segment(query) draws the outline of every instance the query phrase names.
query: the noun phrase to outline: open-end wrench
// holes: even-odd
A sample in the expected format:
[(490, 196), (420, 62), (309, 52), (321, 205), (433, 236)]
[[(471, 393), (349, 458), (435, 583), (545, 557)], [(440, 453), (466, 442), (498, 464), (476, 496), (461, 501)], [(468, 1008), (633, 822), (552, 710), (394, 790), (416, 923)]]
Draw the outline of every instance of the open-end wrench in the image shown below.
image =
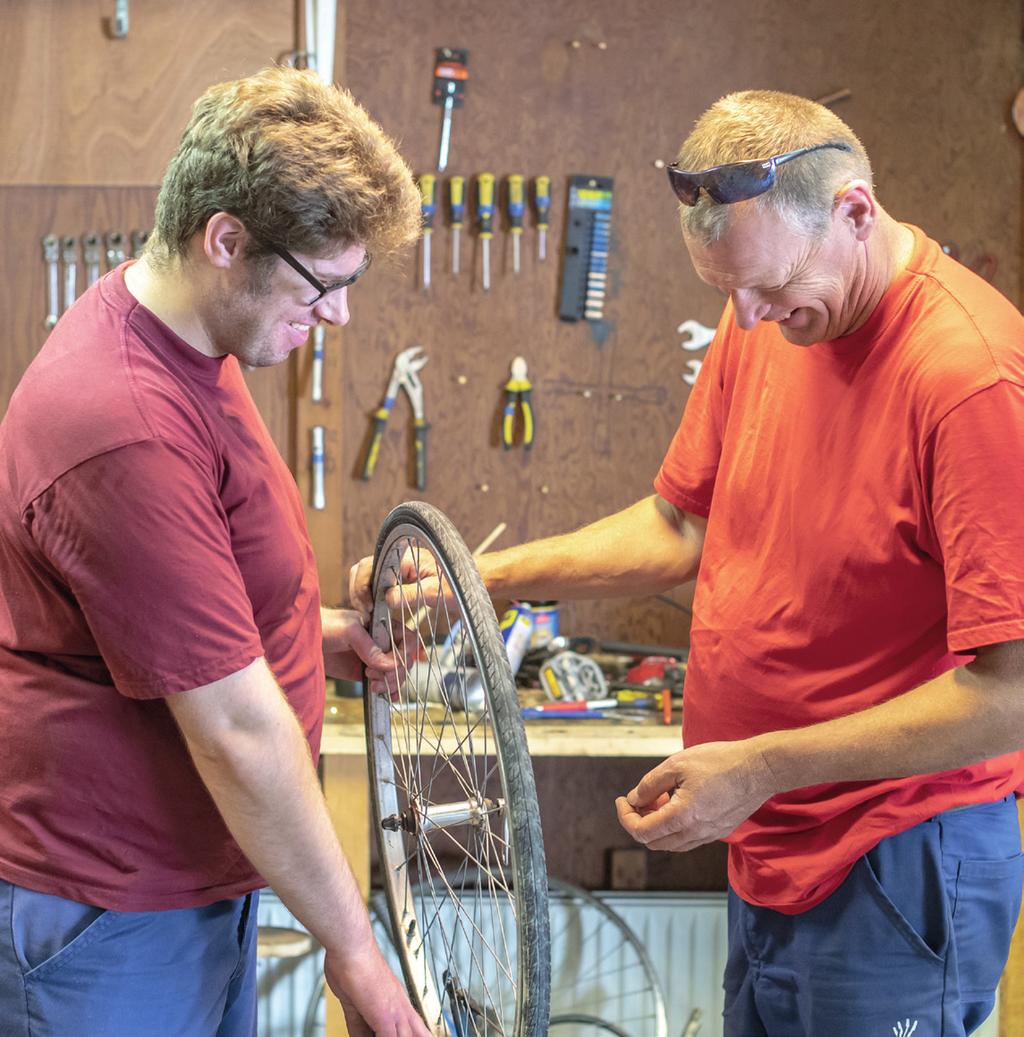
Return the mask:
[(86, 287), (91, 287), (98, 279), (100, 275), (100, 245), (99, 236), (95, 233), (88, 233), (82, 236), (82, 245), (85, 268)]
[(68, 235), (62, 238), (61, 247), (61, 254), (64, 270), (64, 294), (62, 312), (66, 312), (75, 301), (77, 293), (77, 283), (78, 243), (76, 237)]
[(697, 351), (706, 347), (714, 339), (715, 329), (705, 326), (693, 319), (688, 319), (680, 324), (677, 329), (678, 334), (690, 336), (680, 344), (682, 349), (689, 351)]
[(311, 398), (313, 402), (323, 402), (323, 371), (325, 352), (325, 327), (319, 322), (313, 329), (313, 340), (314, 344), (312, 370)]
[(44, 323), (48, 330), (53, 328), (58, 320), (59, 302), (59, 242), (56, 235), (48, 234), (42, 238), (43, 257), (47, 267), (47, 312)]
[(317, 510), (322, 510), (326, 509), (325, 484), (325, 428), (321, 425), (317, 425), (312, 428), (312, 451), (311, 455), (312, 475), (312, 507)]
[(702, 361), (695, 358), (688, 360), (686, 365), (689, 370), (682, 374), (682, 380), (691, 386), (695, 385), (698, 376), (702, 366)]
[(117, 266), (125, 261), (126, 256), (125, 253), (124, 236), (120, 231), (109, 232), (106, 236), (106, 257), (108, 270), (112, 270)]

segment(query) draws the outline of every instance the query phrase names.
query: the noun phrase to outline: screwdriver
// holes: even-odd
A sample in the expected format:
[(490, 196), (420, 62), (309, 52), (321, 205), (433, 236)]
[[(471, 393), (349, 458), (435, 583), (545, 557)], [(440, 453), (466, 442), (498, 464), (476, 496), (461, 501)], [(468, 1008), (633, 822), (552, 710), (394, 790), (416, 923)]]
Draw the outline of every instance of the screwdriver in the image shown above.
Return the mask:
[(520, 258), (521, 238), (523, 231), (524, 199), (524, 177), (520, 174), (513, 174), (508, 176), (508, 214), (513, 246), (513, 273), (520, 273)]
[(550, 208), (550, 176), (537, 176), (535, 182), (535, 204), (537, 213), (538, 245), (538, 260), (542, 261), (546, 259), (546, 234), (548, 226), (548, 216)]
[(453, 176), (449, 182), (452, 241), (452, 273), (456, 275), (460, 272), (460, 232), (463, 225), (464, 209), (464, 178), (460, 176)]
[(422, 254), (422, 286), (425, 291), (429, 289), (431, 280), (431, 238), (433, 230), (435, 207), (435, 193), (436, 177), (432, 174), (422, 174), (420, 178), (421, 202), (421, 210), (423, 225)]
[(478, 178), (477, 218), (482, 251), (482, 281), (484, 291), (489, 291), (491, 286), (490, 271), (490, 241), (493, 235), (494, 197), (495, 176), (491, 173), (481, 173)]

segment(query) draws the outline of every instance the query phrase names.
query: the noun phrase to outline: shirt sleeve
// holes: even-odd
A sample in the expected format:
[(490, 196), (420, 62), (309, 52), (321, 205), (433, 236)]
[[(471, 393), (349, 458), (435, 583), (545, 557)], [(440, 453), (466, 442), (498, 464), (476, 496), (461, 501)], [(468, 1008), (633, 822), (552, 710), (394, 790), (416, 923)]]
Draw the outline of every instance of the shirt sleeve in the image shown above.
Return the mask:
[(1024, 638), (1024, 386), (1001, 381), (962, 402), (941, 420), (929, 440), (924, 473), (929, 495), (934, 533), (944, 567), (948, 615), (947, 634), (950, 651), (963, 652), (985, 645)]
[(722, 447), (724, 423), (724, 399), (721, 357), (723, 350), (722, 335), (726, 320), (724, 316), (715, 337), (709, 346), (695, 383), (687, 400), (682, 418), (654, 482), (655, 491), (670, 503), (682, 510), (705, 517), (709, 515)]
[(214, 474), (197, 457), (164, 441), (152, 440), (125, 446), (94, 457), (67, 472), (33, 502), (28, 523), (31, 534), (81, 610), (118, 691), (131, 698), (155, 698), (201, 686), (239, 670), (264, 653), (251, 605), (232, 551), (230, 523), (219, 498)]

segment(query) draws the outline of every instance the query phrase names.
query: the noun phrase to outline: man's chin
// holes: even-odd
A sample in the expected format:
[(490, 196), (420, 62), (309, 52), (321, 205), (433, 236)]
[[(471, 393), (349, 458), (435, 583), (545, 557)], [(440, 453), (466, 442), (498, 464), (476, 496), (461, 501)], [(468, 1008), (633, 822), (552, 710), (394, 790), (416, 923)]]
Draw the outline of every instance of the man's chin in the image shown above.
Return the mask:
[(291, 350), (288, 350), (280, 354), (239, 355), (238, 358), (240, 365), (245, 371), (250, 372), (259, 369), (277, 366), (287, 360)]
[(797, 346), (806, 347), (815, 344), (818, 340), (806, 329), (791, 328), (780, 325), (779, 328), (780, 332), (787, 342)]

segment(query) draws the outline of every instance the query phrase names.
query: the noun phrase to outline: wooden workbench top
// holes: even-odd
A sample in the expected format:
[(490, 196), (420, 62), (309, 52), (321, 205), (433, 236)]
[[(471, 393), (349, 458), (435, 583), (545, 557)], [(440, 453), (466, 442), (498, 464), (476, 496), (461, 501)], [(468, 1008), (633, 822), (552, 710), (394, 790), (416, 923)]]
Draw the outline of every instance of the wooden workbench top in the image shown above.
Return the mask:
[[(546, 720), (529, 720), (525, 724), (531, 756), (614, 757), (663, 758), (682, 749), (679, 724), (664, 725), (659, 715), (648, 718), (618, 717), (612, 712), (608, 719), (564, 721)], [(361, 699), (329, 699), (321, 746), (321, 755), (364, 755), (366, 750)]]

